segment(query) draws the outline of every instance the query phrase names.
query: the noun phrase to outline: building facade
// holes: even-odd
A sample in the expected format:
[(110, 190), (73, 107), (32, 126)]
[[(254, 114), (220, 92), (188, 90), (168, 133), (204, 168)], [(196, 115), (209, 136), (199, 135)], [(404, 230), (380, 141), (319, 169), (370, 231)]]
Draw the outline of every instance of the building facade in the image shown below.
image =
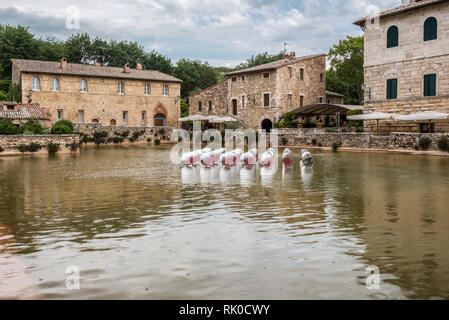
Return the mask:
[[(406, 114), (428, 111), (449, 112), (449, 0), (403, 0), (399, 7), (381, 13), (374, 17), (365, 17), (354, 22), (364, 30), (365, 36), (364, 42), (365, 52), (365, 93), (364, 102), (365, 112), (378, 112)], [(404, 131), (427, 132), (428, 123), (417, 124), (412, 122), (380, 121), (382, 132), (400, 132)], [(432, 132), (449, 132), (449, 121), (440, 121), (432, 124)], [(375, 122), (365, 122), (366, 130), (375, 130)]]
[(271, 129), (274, 122), (279, 121), (283, 114), (299, 107), (317, 103), (326, 103), (327, 99), (326, 90), (326, 54), (321, 54), (297, 58), (294, 53), (285, 56), (283, 60), (229, 73), (226, 80), (189, 97), (189, 110), (191, 115), (199, 114), (204, 115), (232, 116), (248, 127), (256, 129)]
[(181, 80), (157, 71), (145, 70), (138, 63), (136, 69), (132, 69), (127, 65), (122, 68), (100, 66), (97, 62), (93, 65), (70, 64), (64, 59), (60, 62), (52, 62), (12, 59), (12, 83), (21, 87), (22, 101), (27, 102), (39, 103), (46, 106), (51, 115), (53, 122), (64, 119), (77, 123), (101, 123), (105, 125), (146, 126), (168, 126), (177, 127), (180, 113), (180, 92)]

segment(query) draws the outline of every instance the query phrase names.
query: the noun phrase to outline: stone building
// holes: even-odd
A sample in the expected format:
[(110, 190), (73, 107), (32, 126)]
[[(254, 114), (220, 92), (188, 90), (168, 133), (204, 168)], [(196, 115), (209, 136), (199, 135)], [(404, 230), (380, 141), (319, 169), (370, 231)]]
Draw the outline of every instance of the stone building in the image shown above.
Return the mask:
[(37, 103), (28, 103), (6, 102), (0, 102), (0, 120), (5, 119), (9, 119), (13, 124), (18, 126), (24, 124), (29, 120), (33, 120), (37, 121), (45, 128), (49, 128), (50, 126), (51, 117), (49, 116), (48, 111)]
[(320, 103), (325, 104), (327, 100), (340, 97), (328, 97), (326, 93), (326, 54), (321, 54), (296, 58), (295, 53), (291, 53), (281, 60), (258, 66), (233, 72), (226, 74), (226, 80), (189, 97), (189, 107), (190, 115), (200, 114), (205, 115), (232, 116), (248, 127), (256, 129), (271, 129), (274, 122), (278, 121), (282, 115), (299, 107), (307, 105)]
[[(427, 111), (449, 112), (449, 0), (403, 0), (401, 5), (391, 10), (385, 11), (374, 17), (364, 17), (354, 23), (363, 29), (365, 34), (365, 59), (364, 63), (365, 75), (365, 112), (379, 112), (405, 114)], [(417, 124), (410, 122), (380, 121), (382, 132), (402, 131), (427, 132), (428, 123)], [(449, 132), (449, 121), (442, 121), (432, 124), (432, 131), (439, 132)], [(366, 122), (365, 126), (368, 131), (374, 129), (375, 123)]]
[(52, 121), (64, 119), (74, 122), (87, 123), (101, 123), (105, 125), (146, 126), (168, 126), (177, 127), (180, 113), (180, 92), (181, 80), (157, 71), (143, 70), (141, 64), (137, 64), (136, 70), (126, 65), (122, 68), (100, 66), (97, 62), (93, 65), (71, 64), (64, 59), (59, 62), (54, 62), (12, 59), (12, 83), (21, 86), (22, 101), (37, 102), (46, 106), (52, 116)]

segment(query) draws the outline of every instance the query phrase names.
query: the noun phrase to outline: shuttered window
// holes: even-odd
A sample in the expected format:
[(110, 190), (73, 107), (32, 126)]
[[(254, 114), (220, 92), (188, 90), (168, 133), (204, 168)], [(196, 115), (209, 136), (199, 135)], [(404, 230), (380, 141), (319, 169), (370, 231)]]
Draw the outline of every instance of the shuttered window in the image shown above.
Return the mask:
[(436, 96), (436, 74), (430, 74), (424, 76), (424, 96)]
[(397, 79), (388, 79), (387, 82), (387, 99), (397, 99)]
[(437, 19), (433, 17), (427, 18), (424, 24), (424, 41), (428, 41), (437, 39)]
[(387, 48), (397, 47), (399, 42), (398, 32), (398, 28), (396, 26), (392, 26), (388, 29), (387, 34)]

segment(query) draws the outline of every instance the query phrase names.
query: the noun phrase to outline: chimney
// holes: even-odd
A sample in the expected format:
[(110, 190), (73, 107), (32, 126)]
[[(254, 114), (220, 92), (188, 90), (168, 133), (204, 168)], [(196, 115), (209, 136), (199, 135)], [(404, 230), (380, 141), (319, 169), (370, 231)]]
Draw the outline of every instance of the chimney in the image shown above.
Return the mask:
[(125, 65), (123, 71), (123, 73), (130, 73), (130, 67), (128, 63), (126, 64)]
[(142, 69), (142, 64), (141, 63), (137, 63), (136, 66), (136, 70), (142, 70), (143, 68)]
[(61, 70), (66, 70), (67, 68), (67, 61), (65, 57), (64, 56), (61, 60), (60, 66)]
[(289, 58), (293, 60), (294, 59), (296, 59), (296, 55), (295, 52), (291, 52)]
[(94, 61), (94, 66), (100, 66), (101, 65), (97, 59)]

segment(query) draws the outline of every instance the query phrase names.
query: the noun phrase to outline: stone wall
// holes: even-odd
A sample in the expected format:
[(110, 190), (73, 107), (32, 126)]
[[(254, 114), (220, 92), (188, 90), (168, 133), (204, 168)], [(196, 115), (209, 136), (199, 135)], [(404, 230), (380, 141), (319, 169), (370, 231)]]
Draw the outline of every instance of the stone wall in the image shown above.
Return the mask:
[(126, 131), (130, 132), (129, 133), (128, 137), (130, 137), (136, 132), (142, 133), (136, 141), (141, 142), (147, 142), (147, 139), (151, 139), (152, 143), (156, 139), (158, 139), (162, 142), (166, 142), (170, 140), (170, 136), (173, 129), (170, 127), (142, 127), (120, 126), (104, 126), (101, 124), (85, 124), (75, 123), (74, 126), (74, 131), (87, 136), (92, 137), (95, 132), (99, 132), (104, 131), (108, 133), (108, 137), (115, 137), (119, 136)]
[(429, 136), (433, 142), (428, 150), (438, 150), (438, 140), (444, 136), (449, 137), (449, 133), (445, 134), (434, 134), (404, 133), (393, 133), (388, 136), (377, 136), (370, 133), (342, 133), (306, 132), (300, 129), (278, 129), (279, 144), (287, 146), (303, 146), (307, 145), (311, 146), (328, 147), (332, 147), (334, 143), (338, 143), (344, 148), (377, 149), (403, 149), (416, 150), (420, 138), (424, 136)]
[[(0, 146), (3, 151), (4, 152), (0, 152), (0, 156), (22, 154), (17, 148), (18, 146), (23, 145), (29, 145), (33, 143), (41, 145), (42, 147), (37, 153), (48, 153), (46, 146), (51, 143), (60, 145), (60, 149), (57, 153), (64, 153), (77, 152), (80, 150), (73, 151), (70, 146), (74, 144), (79, 145), (80, 140), (80, 136), (75, 134), (76, 135), (0, 135)], [(24, 153), (28, 154), (29, 152)]]
[[(228, 105), (227, 101), (228, 93), (228, 84), (227, 79), (215, 85), (205, 89), (196, 94), (189, 97), (189, 114), (191, 115), (198, 114), (208, 116), (213, 115), (224, 116), (228, 115)], [(199, 101), (202, 103), (202, 111), (198, 110)], [(212, 111), (209, 110), (209, 102), (213, 103), (212, 104)]]
[[(62, 110), (64, 119), (74, 122), (79, 122), (78, 111), (84, 111), (84, 123), (89, 123), (97, 121), (106, 125), (110, 125), (112, 120), (117, 125), (124, 125), (123, 114), (124, 110), (128, 112), (126, 125), (138, 126), (142, 125), (142, 112), (146, 112), (146, 125), (154, 126), (154, 115), (163, 114), (166, 118), (167, 126), (177, 127), (180, 114), (180, 83), (170, 82), (150, 81), (78, 76), (58, 75), (59, 83), (59, 92), (51, 92), (51, 80), (55, 75), (24, 73), (21, 74), (22, 98), (26, 103), (28, 91), (32, 92), (31, 101), (39, 103), (51, 113), (53, 122), (57, 121), (58, 110)], [(40, 80), (40, 90), (32, 91), (32, 76), (38, 76)], [(80, 92), (80, 79), (87, 79), (87, 93)], [(119, 80), (125, 84), (125, 94), (117, 94)], [(162, 92), (163, 85), (169, 85), (169, 96), (164, 96)], [(145, 95), (144, 88), (145, 83), (150, 84), (150, 95)]]

